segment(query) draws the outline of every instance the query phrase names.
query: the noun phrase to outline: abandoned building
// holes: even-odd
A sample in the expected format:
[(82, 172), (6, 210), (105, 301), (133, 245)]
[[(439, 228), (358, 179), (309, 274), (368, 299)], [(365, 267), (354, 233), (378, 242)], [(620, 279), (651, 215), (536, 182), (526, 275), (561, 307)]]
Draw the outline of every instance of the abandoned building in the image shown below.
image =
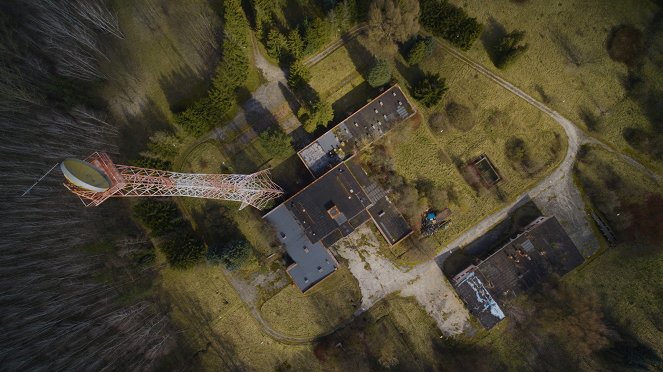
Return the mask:
[(371, 219), (390, 246), (396, 244), (412, 232), (408, 223), (388, 198), (386, 191), (373, 182), (353, 157), (363, 146), (380, 137), (398, 123), (412, 116), (415, 110), (396, 84), (301, 150), (298, 155), (316, 179), (307, 186), (270, 211), (263, 217), (275, 228), (278, 238), (294, 263), (286, 269), (293, 282), (304, 292), (336, 270), (338, 263), (328, 248)]
[(452, 285), (469, 310), (485, 328), (490, 329), (505, 317), (504, 310), (510, 300), (526, 292), (552, 275), (563, 276), (581, 264), (585, 260), (554, 216), (540, 217), (527, 226), (524, 231), (511, 240), (480, 263), (468, 267), (452, 279)]
[(333, 167), (353, 155), (363, 147), (379, 138), (399, 123), (414, 115), (415, 111), (398, 85), (394, 85), (357, 111), (298, 152), (299, 156), (314, 177), (320, 176)]

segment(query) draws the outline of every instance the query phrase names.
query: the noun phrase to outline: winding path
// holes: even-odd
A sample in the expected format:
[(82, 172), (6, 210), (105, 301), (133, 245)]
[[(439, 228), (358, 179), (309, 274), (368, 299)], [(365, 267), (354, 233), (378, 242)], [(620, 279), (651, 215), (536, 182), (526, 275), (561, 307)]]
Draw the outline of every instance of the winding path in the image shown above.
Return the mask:
[[(603, 142), (584, 133), (572, 122), (483, 66), (439, 39), (437, 44), (447, 53), (527, 102), (550, 117), (564, 129), (568, 140), (567, 152), (560, 165), (548, 176), (531, 189), (518, 196), (515, 201), (485, 218), (442, 249), (440, 254), (467, 244), (483, 234), (506, 217), (511, 209), (527, 198), (538, 199), (543, 205), (544, 213), (561, 216), (560, 221), (570, 232), (571, 237), (586, 257), (598, 250), (598, 242), (591, 229), (584, 207), (584, 202), (573, 182), (571, 175), (579, 147), (586, 143), (597, 144), (609, 151), (620, 155), (628, 162), (660, 183), (663, 178), (631, 157), (620, 152)], [(353, 249), (340, 249), (339, 253), (349, 261), (350, 270), (359, 280), (363, 298), (361, 309), (356, 312), (353, 317), (323, 334), (313, 337), (293, 337), (274, 330), (262, 317), (255, 305), (255, 299), (237, 283), (233, 284), (266, 334), (278, 341), (290, 344), (307, 344), (343, 328), (375, 303), (389, 294), (396, 292), (413, 296), (436, 321), (442, 331), (451, 334), (462, 332), (467, 323), (467, 311), (459, 303), (450, 286), (442, 276), (435, 259), (418, 265), (410, 270), (404, 271), (382, 258), (376, 250), (364, 247)], [(262, 70), (268, 81), (255, 92), (254, 98), (269, 92), (269, 86), (285, 80), (283, 73), (264, 59), (256, 49), (256, 65)], [(367, 26), (360, 25), (313, 57), (304, 62), (309, 66), (315, 64), (354, 37)], [(365, 257), (355, 254), (358, 249), (363, 249)], [(364, 262), (370, 260), (370, 269)], [(437, 273), (439, 278), (430, 274)]]

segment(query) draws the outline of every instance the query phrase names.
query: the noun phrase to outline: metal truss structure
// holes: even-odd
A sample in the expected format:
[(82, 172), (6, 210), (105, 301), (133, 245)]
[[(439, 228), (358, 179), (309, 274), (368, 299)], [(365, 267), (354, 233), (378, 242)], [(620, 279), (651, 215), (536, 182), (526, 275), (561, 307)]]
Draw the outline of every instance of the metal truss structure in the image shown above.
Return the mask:
[(240, 210), (249, 205), (259, 209), (265, 208), (270, 202), (283, 194), (283, 190), (270, 179), (269, 169), (248, 175), (222, 174), (197, 174), (181, 173), (114, 164), (106, 153), (94, 153), (85, 160), (103, 171), (109, 179), (111, 185), (109, 189), (103, 192), (96, 192), (84, 189), (69, 182), (64, 184), (70, 191), (79, 196), (86, 206), (98, 206), (110, 197), (140, 197), (183, 196), (234, 201), (241, 202)]

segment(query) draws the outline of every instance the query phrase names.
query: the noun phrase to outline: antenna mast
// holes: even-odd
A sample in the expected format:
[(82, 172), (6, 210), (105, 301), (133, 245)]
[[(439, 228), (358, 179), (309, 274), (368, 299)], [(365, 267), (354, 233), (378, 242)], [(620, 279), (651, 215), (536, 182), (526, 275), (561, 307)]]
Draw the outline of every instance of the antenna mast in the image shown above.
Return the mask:
[(61, 166), (67, 180), (64, 184), (70, 191), (79, 196), (86, 206), (98, 206), (110, 197), (178, 196), (183, 196), (235, 201), (241, 202), (240, 210), (249, 205), (259, 209), (265, 208), (270, 202), (283, 194), (283, 190), (270, 179), (269, 169), (248, 175), (226, 174), (195, 174), (174, 172), (114, 164), (107, 154), (97, 152), (88, 157), (85, 162), (74, 159), (65, 160)]

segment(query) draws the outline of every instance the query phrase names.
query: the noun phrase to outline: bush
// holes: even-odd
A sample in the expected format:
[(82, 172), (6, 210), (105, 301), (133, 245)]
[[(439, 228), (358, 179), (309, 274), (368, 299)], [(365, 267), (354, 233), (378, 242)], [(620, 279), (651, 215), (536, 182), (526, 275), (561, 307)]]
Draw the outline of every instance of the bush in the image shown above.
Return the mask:
[(476, 18), (471, 18), (462, 9), (450, 4), (445, 0), (421, 0), (421, 15), (420, 20), (425, 29), (437, 36), (444, 38), (456, 46), (464, 50), (468, 50), (481, 33), (482, 29), (482, 25), (476, 21)]
[(259, 140), (262, 146), (270, 157), (275, 158), (286, 158), (294, 152), (291, 142), (291, 137), (279, 129), (273, 129), (260, 133)]
[(503, 36), (496, 47), (494, 54), (494, 65), (500, 69), (504, 69), (514, 62), (518, 57), (527, 51), (529, 46), (528, 44), (520, 45), (525, 36), (525, 32), (523, 31), (515, 30)]
[(622, 25), (614, 29), (610, 34), (607, 46), (609, 55), (612, 60), (623, 63), (629, 66), (632, 66), (640, 60), (644, 52), (645, 48), (642, 32), (636, 28), (630, 25)]
[(405, 42), (410, 37), (418, 32), (420, 26), (418, 21), (419, 13), (419, 2), (416, 0), (373, 0), (370, 5), (368, 15), (369, 37), (376, 42), (381, 43)]
[(425, 38), (420, 38), (416, 40), (414, 45), (410, 49), (407, 54), (406, 59), (407, 63), (412, 66), (420, 63), (427, 57), (431, 55), (433, 50), (433, 40), (430, 36)]
[(222, 263), (228, 270), (233, 270), (238, 268), (249, 258), (252, 248), (249, 242), (245, 240), (234, 240), (227, 243), (220, 243), (212, 245), (209, 249), (207, 255), (209, 261), (213, 263)]
[(133, 207), (133, 211), (136, 218), (150, 230), (150, 235), (165, 241), (158, 246), (166, 257), (167, 261), (172, 267), (179, 268), (186, 268), (192, 266), (201, 259), (205, 255), (206, 249), (204, 244), (194, 233), (190, 225), (182, 216), (175, 203), (168, 201), (163, 201), (149, 198), (140, 201)]
[(443, 112), (434, 112), (429, 118), (428, 122), (431, 132), (438, 135), (449, 129), (448, 116)]
[(160, 248), (166, 257), (166, 259), (170, 266), (180, 269), (185, 269), (193, 266), (205, 257), (206, 251), (204, 243), (192, 233), (188, 233), (183, 235), (179, 235), (161, 244)]
[(376, 62), (370, 70), (367, 77), (367, 82), (373, 87), (378, 87), (382, 86), (386, 84), (390, 81), (392, 75), (390, 66), (386, 60), (381, 60), (376, 60)]
[(439, 74), (432, 74), (428, 73), (413, 87), (413, 97), (419, 101), (427, 107), (431, 107), (437, 104), (441, 99), (446, 90), (448, 89), (445, 84), (445, 80), (440, 77)]
[(453, 126), (458, 130), (465, 132), (471, 130), (475, 124), (474, 120), (474, 116), (471, 109), (464, 105), (452, 101), (447, 104), (445, 108), (449, 122)]
[(511, 137), (506, 141), (505, 146), (505, 154), (507, 158), (511, 163), (511, 166), (515, 169), (526, 173), (530, 173), (531, 162), (528, 150), (525, 143), (521, 138), (515, 137)]

